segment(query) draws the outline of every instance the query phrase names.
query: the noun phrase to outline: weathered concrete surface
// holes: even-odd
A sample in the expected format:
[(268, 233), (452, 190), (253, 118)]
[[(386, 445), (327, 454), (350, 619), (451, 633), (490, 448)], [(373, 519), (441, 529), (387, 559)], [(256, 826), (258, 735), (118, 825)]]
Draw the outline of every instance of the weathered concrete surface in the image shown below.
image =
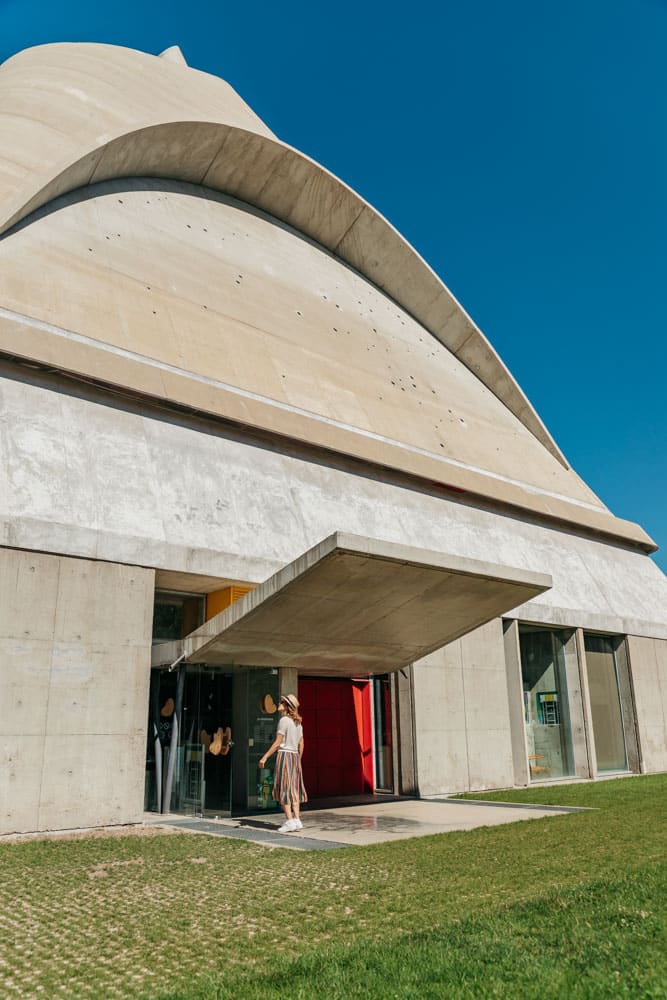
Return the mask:
[[(227, 85), (173, 61), (104, 46), (57, 45), (21, 54), (0, 67), (0, 231), (23, 219), (0, 243), (0, 352), (166, 402), (165, 411), (55, 382), (8, 364), (0, 388), (0, 545), (83, 557), (45, 564), (44, 634), (30, 635), (29, 585), (14, 580), (11, 556), (2, 557), (0, 588), (24, 595), (5, 625), (7, 703), (4, 784), (23, 789), (5, 820), (29, 829), (131, 820), (141, 800), (152, 571), (97, 565), (99, 560), (157, 568), (190, 579), (262, 581), (335, 530), (552, 575), (554, 588), (510, 613), (534, 622), (636, 635), (631, 647), (645, 769), (663, 762), (665, 691), (658, 678), (664, 647), (642, 641), (667, 640), (667, 581), (642, 553), (654, 545), (639, 527), (615, 518), (571, 469), (496, 354), (447, 289), (392, 227), (336, 178), (277, 140)], [(432, 688), (451, 718), (450, 734), (438, 744), (425, 684), (417, 710), (424, 718), (425, 783), (441, 789), (435, 761), (445, 748), (452, 788), (511, 783), (511, 712), (501, 680), (502, 644), (496, 622), (443, 653), (447, 689)], [(219, 424), (173, 414), (173, 403), (273, 435), (274, 446), (223, 433)], [(303, 444), (319, 447), (319, 460), (306, 460)], [(98, 706), (106, 698), (110, 717), (99, 721)], [(498, 511), (477, 509), (481, 495)], [(454, 504), (450, 487), (467, 502)]]
[(629, 658), (633, 684), (642, 770), (647, 773), (667, 770), (667, 641), (630, 635), (627, 640)]
[[(477, 377), (391, 299), (315, 244), (247, 206), (192, 186), (135, 180), (87, 189), (49, 207), (48, 213), (0, 241), (0, 349), (215, 414), (402, 470), (545, 515), (651, 545), (642, 533), (613, 517), (572, 470), (563, 466)], [(39, 265), (42, 277), (38, 284), (25, 279)]]
[[(377, 801), (368, 804), (319, 809), (314, 802), (302, 811), (303, 830), (282, 836), (286, 847), (311, 840), (337, 843), (343, 845), (371, 845), (417, 837), (476, 829), (482, 826), (493, 826), (533, 819), (543, 819), (580, 811), (576, 809), (458, 800), (425, 801), (421, 800), (403, 800), (388, 802)], [(230, 826), (242, 827), (251, 825), (274, 830), (282, 823), (279, 816), (260, 819), (254, 818), (227, 821)]]
[(0, 182), (2, 210), (26, 200), (26, 194), (42, 190), (65, 168), (89, 153), (88, 173), (75, 179), (86, 184), (99, 157), (96, 152), (111, 139), (153, 124), (176, 122), (222, 122), (269, 137), (274, 135), (226, 81), (171, 61), (120, 47), (98, 44), (70, 44), (64, 43), (30, 48), (5, 61), (0, 68), (0, 129), (7, 140), (0, 158)]
[[(602, 627), (614, 633), (667, 637), (665, 579), (651, 559), (639, 554), (481, 510), (232, 439), (9, 380), (2, 381), (0, 456), (5, 475), (0, 481), (0, 533), (3, 543), (37, 549), (57, 548), (89, 558), (131, 561), (219, 578), (261, 581), (337, 527), (405, 545), (415, 542), (458, 556), (512, 564), (529, 571), (537, 568), (553, 576), (553, 589), (510, 614), (529, 620), (591, 628)], [(514, 783), (507, 694), (499, 623), (487, 626), (494, 639), (481, 642), (476, 634), (435, 654), (427, 673), (417, 664), (415, 689), (420, 787), (433, 793)], [(662, 769), (664, 757), (664, 693), (655, 678), (654, 646), (638, 646), (632, 656), (645, 769)], [(34, 748), (42, 738), (46, 707), (44, 688), (53, 661), (42, 646), (28, 655), (23, 637), (22, 658), (30, 655), (30, 713), (35, 729), (27, 743)], [(33, 756), (22, 754), (17, 764), (27, 785), (40, 781)], [(143, 733), (146, 700), (143, 694), (137, 697), (137, 725)], [(492, 692), (492, 719), (484, 717), (487, 691)], [(143, 767), (143, 736), (135, 749)], [(36, 823), (25, 817), (23, 829), (37, 829)]]
[(501, 622), (497, 619), (424, 658), (414, 666), (415, 731), (419, 793), (424, 796), (468, 790), (512, 786), (514, 780), (509, 708)]
[(513, 768), (513, 784), (517, 786), (527, 786), (530, 782), (529, 753), (524, 715), (523, 683), (518, 624), (515, 620), (506, 619), (503, 625), (504, 658), (507, 681), (508, 710)]
[(571, 629), (564, 632), (564, 647), (563, 651), (567, 697), (567, 704), (564, 716), (566, 725), (569, 724), (571, 738), (574, 776), (589, 779), (593, 774), (590, 752), (590, 730), (588, 730), (584, 702), (582, 678), (585, 672), (585, 660), (580, 657), (579, 643), (576, 630)]
[(318, 241), (383, 289), (421, 323), (485, 383), (565, 467), (566, 462), (542, 422), (489, 343), (441, 281), (393, 227), (343, 183), (309, 159), (276, 139), (225, 82), (167, 60), (112, 46), (58, 44), (29, 49), (0, 66), (0, 125), (12, 158), (0, 158), (0, 232), (60, 195), (93, 182), (122, 177), (156, 176), (184, 180), (229, 193), (264, 210)]
[(0, 396), (0, 544), (136, 564), (225, 579), (261, 582), (336, 530), (548, 574), (553, 578), (552, 590), (511, 612), (512, 616), (538, 622), (667, 639), (667, 581), (654, 561), (640, 553), (462, 504), (437, 496), (223, 436), (210, 427), (148, 417), (8, 379), (1, 379)]
[[(308, 675), (354, 676), (395, 671), (507, 610), (550, 587), (551, 578), (507, 567), (336, 532), (214, 617), (178, 644), (190, 661), (200, 663), (287, 667)], [(171, 647), (166, 662), (173, 662)]]
[(146, 722), (154, 571), (0, 548), (0, 834), (136, 822), (142, 819)]

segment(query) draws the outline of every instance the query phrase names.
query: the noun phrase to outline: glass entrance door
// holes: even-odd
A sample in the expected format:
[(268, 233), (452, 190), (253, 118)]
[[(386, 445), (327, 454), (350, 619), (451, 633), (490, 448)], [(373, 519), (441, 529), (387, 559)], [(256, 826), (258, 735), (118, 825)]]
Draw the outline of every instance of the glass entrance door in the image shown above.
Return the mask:
[(232, 675), (222, 669), (184, 663), (172, 673), (167, 669), (152, 670), (151, 679), (145, 794), (145, 808), (149, 811), (187, 815), (231, 815), (233, 742), (232, 737)]

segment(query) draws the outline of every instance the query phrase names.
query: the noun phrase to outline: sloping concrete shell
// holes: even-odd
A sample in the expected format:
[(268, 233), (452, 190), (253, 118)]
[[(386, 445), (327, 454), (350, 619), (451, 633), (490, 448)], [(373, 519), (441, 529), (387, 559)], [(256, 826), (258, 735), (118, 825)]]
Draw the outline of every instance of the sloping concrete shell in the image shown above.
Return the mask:
[[(320, 445), (631, 542), (649, 551), (656, 547), (640, 528), (614, 518), (570, 468), (500, 359), (440, 280), (392, 227), (357, 195), (317, 164), (277, 140), (225, 82), (169, 61), (107, 45), (50, 45), (18, 54), (0, 67), (0, 127), (10, 156), (0, 158), (0, 233), (25, 218), (34, 227), (41, 216), (35, 210), (67, 192), (110, 179), (144, 176), (172, 178), (230, 194), (303, 232), (385, 292), (432, 334), (502, 402), (565, 472), (569, 486), (554, 488), (549, 475), (537, 487), (483, 468), (444, 468), (434, 455), (384, 440), (383, 427), (375, 427), (379, 440), (360, 440), (355, 427), (313, 427), (306, 404), (277, 414), (272, 400), (242, 399), (230, 386), (193, 384), (188, 367), (157, 377), (137, 354), (115, 357), (113, 366), (103, 352), (109, 332), (102, 330), (97, 343), (76, 341), (76, 335), (19, 310), (5, 310), (0, 286), (0, 349), (76, 373), (108, 382)], [(159, 344), (148, 350), (149, 359), (164, 362)]]
[(181, 183), (136, 179), (100, 183), (56, 200), (0, 243), (0, 343), (11, 351), (18, 337), (5, 339), (10, 324), (23, 332), (16, 350), (33, 353), (56, 366), (76, 364), (83, 349), (99, 357), (102, 378), (149, 393), (182, 391), (182, 381), (193, 389), (188, 402), (242, 422), (400, 467), (408, 463), (462, 488), (484, 490), (489, 477), (497, 496), (503, 490), (528, 503), (583, 504), (589, 514), (602, 512), (602, 506), (575, 474), (562, 466), (476, 377), (395, 303), (334, 256), (266, 214), (207, 189)]
[[(338, 532), (326, 538), (178, 644), (168, 644), (165, 653), (183, 652), (189, 661), (200, 663), (292, 667), (303, 673), (342, 676), (396, 671), (550, 588), (553, 581), (546, 575), (360, 537)], [(153, 651), (154, 662), (160, 659), (160, 646)]]
[(348, 187), (309, 158), (276, 139), (224, 81), (163, 59), (113, 46), (58, 44), (28, 49), (0, 66), (0, 122), (4, 149), (11, 149), (11, 157), (0, 157), (0, 234), (58, 195), (101, 180), (133, 176), (154, 176), (184, 180), (222, 191), (261, 208), (313, 238), (385, 290), (466, 364), (522, 420), (548, 449), (566, 464), (557, 446), (490, 344), (435, 274), (393, 227)]

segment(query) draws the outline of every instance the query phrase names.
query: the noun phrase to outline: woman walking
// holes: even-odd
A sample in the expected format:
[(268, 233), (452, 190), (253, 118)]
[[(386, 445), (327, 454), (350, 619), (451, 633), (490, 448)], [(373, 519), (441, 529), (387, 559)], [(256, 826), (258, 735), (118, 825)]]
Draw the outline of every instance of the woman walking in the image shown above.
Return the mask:
[(277, 750), (277, 759), (274, 777), (273, 798), (282, 805), (285, 816), (285, 820), (278, 832), (287, 833), (302, 829), (302, 823), (300, 819), (300, 804), (307, 801), (307, 796), (303, 781), (301, 761), (304, 746), (302, 720), (299, 714), (299, 702), (295, 695), (289, 694), (281, 697), (278, 707), (281, 716), (277, 729), (276, 737), (270, 748), (259, 761), (260, 768), (264, 767), (269, 757)]

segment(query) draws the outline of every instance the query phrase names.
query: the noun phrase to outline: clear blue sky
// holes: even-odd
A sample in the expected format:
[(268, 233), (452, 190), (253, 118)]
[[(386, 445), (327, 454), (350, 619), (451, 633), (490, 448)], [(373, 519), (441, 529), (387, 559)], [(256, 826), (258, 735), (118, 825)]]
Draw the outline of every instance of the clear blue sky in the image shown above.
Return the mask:
[(226, 78), (279, 136), (331, 169), (390, 219), (441, 276), (489, 338), (576, 469), (616, 515), (640, 522), (662, 548), (655, 559), (667, 570), (667, 420), (665, 372), (667, 361), (667, 0), (414, 0), (410, 3), (337, 0), (336, 4), (203, 1), (197, 4), (119, 0), (106, 4), (33, 0), (0, 0), (0, 61), (24, 47), (56, 40), (104, 41), (155, 52), (179, 43), (190, 65)]

